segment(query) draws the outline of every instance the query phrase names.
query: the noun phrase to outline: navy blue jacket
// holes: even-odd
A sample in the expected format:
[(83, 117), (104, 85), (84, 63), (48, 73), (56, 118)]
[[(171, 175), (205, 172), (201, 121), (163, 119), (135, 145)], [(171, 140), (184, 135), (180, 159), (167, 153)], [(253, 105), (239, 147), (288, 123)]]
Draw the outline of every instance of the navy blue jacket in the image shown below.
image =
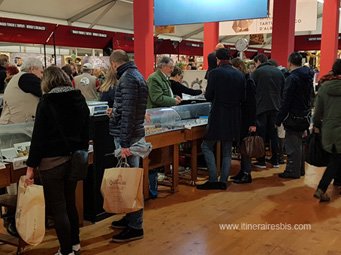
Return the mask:
[(311, 102), (313, 91), (313, 82), (314, 72), (310, 68), (303, 66), (305, 67), (300, 67), (292, 71), (288, 77), (286, 78), (283, 96), (283, 101), (282, 99), (280, 110), (277, 117), (276, 124), (278, 126), (282, 123), (290, 112), (296, 116), (305, 116), (311, 108)]
[(205, 94), (207, 101), (212, 102), (211, 111), (209, 115), (207, 133), (204, 139), (211, 140), (239, 141), (240, 137), (241, 121), (241, 107), (245, 100), (245, 89), (246, 83), (244, 75), (240, 71), (235, 69), (230, 64), (223, 64), (212, 70), (209, 75), (208, 82)]
[(118, 67), (117, 72), (118, 83), (116, 87), (112, 116), (109, 124), (110, 134), (116, 138), (119, 138), (121, 147), (128, 148), (131, 146), (134, 139), (145, 137), (144, 122), (144, 118), (146, 110), (148, 94), (148, 87), (142, 75), (138, 70), (136, 66), (133, 62), (128, 62)]

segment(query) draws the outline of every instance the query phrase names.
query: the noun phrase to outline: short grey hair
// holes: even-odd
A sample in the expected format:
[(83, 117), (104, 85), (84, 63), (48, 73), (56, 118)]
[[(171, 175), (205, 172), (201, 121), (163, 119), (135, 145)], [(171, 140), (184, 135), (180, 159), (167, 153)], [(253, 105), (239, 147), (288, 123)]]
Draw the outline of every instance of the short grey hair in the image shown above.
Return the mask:
[(43, 68), (43, 64), (39, 59), (35, 58), (30, 58), (26, 59), (23, 63), (22, 68), (21, 66), (21, 71), (25, 72), (29, 72), (31, 69), (42, 68)]
[(170, 57), (164, 56), (160, 58), (157, 64), (157, 68), (161, 69), (163, 66), (168, 65), (171, 63), (172, 64), (174, 64), (174, 62)]

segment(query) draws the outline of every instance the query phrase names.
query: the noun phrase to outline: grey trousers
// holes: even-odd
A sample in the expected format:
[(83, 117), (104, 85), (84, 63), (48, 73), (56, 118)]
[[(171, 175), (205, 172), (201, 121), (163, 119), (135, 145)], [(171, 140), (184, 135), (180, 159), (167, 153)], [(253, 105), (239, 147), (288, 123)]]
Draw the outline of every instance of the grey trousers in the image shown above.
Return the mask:
[(287, 163), (285, 171), (288, 174), (294, 177), (299, 177), (301, 176), (301, 172), (304, 173), (304, 166), (305, 158), (303, 148), (303, 138), (302, 140), (303, 131), (301, 132), (294, 131), (290, 130), (286, 130), (285, 141), (285, 148), (287, 155)]

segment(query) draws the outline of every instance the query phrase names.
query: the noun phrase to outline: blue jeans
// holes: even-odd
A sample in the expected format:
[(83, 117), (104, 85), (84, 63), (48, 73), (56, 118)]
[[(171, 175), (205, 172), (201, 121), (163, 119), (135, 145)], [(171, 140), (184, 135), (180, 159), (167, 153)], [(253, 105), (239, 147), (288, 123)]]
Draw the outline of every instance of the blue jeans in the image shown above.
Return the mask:
[[(126, 214), (125, 217), (128, 223), (128, 226), (135, 229), (142, 229), (143, 227), (143, 209), (142, 209), (135, 212), (129, 213)], [(139, 167), (139, 156), (133, 156), (133, 155), (128, 157), (128, 164), (132, 167)], [(116, 149), (117, 149), (121, 148), (120, 141), (120, 139), (118, 138), (114, 138), (115, 145)], [(133, 138), (132, 140), (132, 144), (140, 140), (142, 138)]]
[[(204, 155), (206, 163), (208, 167), (209, 175), (209, 182), (216, 182), (218, 181), (217, 174), (216, 161), (215, 159), (214, 148), (217, 142), (216, 140), (204, 140), (201, 145), (202, 151)], [(222, 166), (220, 178), (220, 182), (226, 183), (228, 178), (231, 164), (231, 160), (232, 142), (230, 141), (221, 141), (222, 151)]]

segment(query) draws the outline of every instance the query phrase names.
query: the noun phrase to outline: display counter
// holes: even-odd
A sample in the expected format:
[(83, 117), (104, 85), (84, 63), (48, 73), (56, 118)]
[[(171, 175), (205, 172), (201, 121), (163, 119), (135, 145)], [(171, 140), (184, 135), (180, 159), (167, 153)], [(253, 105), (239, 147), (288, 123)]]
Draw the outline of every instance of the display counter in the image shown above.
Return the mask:
[(164, 166), (166, 173), (172, 165), (172, 178), (171, 191), (176, 192), (178, 188), (179, 178), (179, 145), (184, 142), (191, 142), (191, 180), (194, 185), (197, 177), (197, 158), (198, 150), (197, 148), (198, 140), (202, 139), (206, 131), (207, 119), (210, 109), (210, 103), (198, 103), (200, 104), (195, 104), (176, 106), (169, 108), (158, 108), (148, 109), (147, 113), (150, 117), (150, 122), (145, 125), (146, 133), (146, 140), (152, 144), (153, 150), (149, 156), (143, 160), (144, 176), (144, 194), (145, 198), (149, 198), (149, 187), (148, 170)]

